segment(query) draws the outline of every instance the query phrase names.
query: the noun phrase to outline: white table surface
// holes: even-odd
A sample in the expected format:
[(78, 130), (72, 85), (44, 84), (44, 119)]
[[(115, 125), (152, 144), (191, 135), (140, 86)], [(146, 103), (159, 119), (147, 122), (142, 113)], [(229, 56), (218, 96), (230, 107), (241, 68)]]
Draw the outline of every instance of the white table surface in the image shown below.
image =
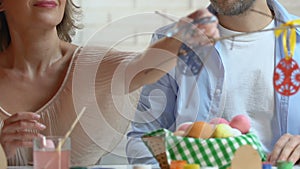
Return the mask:
[[(95, 166), (89, 166), (88, 169), (109, 169), (107, 168), (112, 169), (133, 169), (133, 165), (99, 165)], [(33, 167), (31, 166), (21, 166), (15, 167), (11, 166), (7, 168), (10, 169), (33, 169)], [(201, 167), (201, 169), (213, 169), (210, 167)], [(300, 166), (294, 166), (294, 169), (300, 169)], [(154, 169), (159, 169), (156, 167), (151, 167)], [(272, 169), (277, 169), (277, 167), (272, 167)]]

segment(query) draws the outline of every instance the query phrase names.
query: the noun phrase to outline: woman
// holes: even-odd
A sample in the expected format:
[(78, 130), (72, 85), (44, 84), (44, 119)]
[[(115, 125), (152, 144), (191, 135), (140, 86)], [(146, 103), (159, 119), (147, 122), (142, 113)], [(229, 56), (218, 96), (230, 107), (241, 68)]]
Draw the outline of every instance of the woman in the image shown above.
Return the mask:
[[(76, 27), (74, 23), (74, 12), (77, 8), (71, 0), (0, 0), (0, 27), (1, 31), (0, 42), (0, 90), (1, 94), (0, 101), (0, 116), (2, 127), (0, 141), (8, 159), (10, 165), (26, 165), (32, 161), (32, 140), (43, 135), (65, 135), (77, 115), (75, 109), (73, 97), (72, 82), (76, 68), (76, 64), (89, 65), (98, 64), (97, 60), (100, 56), (104, 55), (96, 75), (95, 88), (98, 106), (105, 109), (102, 114), (106, 122), (111, 124), (114, 129), (123, 131), (126, 126), (114, 126), (115, 122), (122, 124), (122, 120), (116, 109), (112, 104), (111, 85), (114, 72), (121, 65), (125, 65), (125, 80), (118, 83), (126, 91), (132, 91), (146, 84), (153, 83), (164, 75), (163, 71), (153, 69), (140, 71), (136, 74), (138, 68), (146, 62), (153, 66), (157, 64), (150, 58), (153, 53), (157, 54), (157, 50), (167, 51), (170, 57), (177, 53), (181, 43), (174, 38), (165, 38), (149, 47), (147, 51), (141, 54), (115, 51), (99, 47), (87, 49), (83, 49), (71, 44), (71, 35)], [(71, 159), (72, 165), (94, 165), (107, 150), (100, 146), (98, 140), (92, 139), (83, 126), (79, 123), (71, 134), (72, 144), (72, 154)], [(105, 126), (100, 131), (96, 128), (92, 129), (99, 138), (103, 144), (110, 144), (114, 137)], [(217, 36), (216, 28), (217, 22), (208, 25), (199, 27), (205, 29), (207, 35), (213, 37)], [(92, 119), (97, 108), (88, 107), (86, 111), (87, 119)], [(176, 64), (175, 59), (163, 65), (162, 69), (169, 70)], [(211, 15), (205, 10), (196, 17)], [(139, 59), (132, 59), (139, 55)], [(100, 121), (98, 126), (102, 125)]]

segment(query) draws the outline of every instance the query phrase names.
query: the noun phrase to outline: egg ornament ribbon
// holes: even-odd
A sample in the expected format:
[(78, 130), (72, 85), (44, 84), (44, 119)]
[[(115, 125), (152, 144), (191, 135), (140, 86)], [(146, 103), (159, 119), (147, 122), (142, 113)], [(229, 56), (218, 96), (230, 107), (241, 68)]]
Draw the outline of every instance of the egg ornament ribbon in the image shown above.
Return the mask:
[[(296, 94), (298, 91), (300, 87), (300, 71), (298, 63), (292, 58), (294, 54), (296, 46), (296, 30), (295, 25), (300, 25), (300, 20), (294, 20), (286, 23), (282, 25), (281, 26), (282, 29), (275, 30), (275, 33), (276, 37), (282, 36), (283, 47), (285, 55), (285, 58), (282, 59), (275, 68), (274, 73), (273, 80), (273, 84), (276, 91), (282, 95), (286, 96), (290, 96)], [(288, 39), (290, 41), (287, 43)]]

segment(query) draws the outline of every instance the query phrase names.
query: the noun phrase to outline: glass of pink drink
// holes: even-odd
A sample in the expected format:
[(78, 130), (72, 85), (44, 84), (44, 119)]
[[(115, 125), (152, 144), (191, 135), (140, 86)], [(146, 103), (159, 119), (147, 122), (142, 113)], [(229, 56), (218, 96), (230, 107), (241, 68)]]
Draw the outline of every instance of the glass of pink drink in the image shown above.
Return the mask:
[(34, 140), (34, 150), (33, 154), (34, 158), (34, 169), (69, 169), (70, 165), (70, 159), (71, 143), (70, 138), (67, 138), (60, 148), (59, 147), (60, 142), (62, 142), (63, 138), (64, 137), (54, 136), (46, 136), (48, 137), (38, 138)]

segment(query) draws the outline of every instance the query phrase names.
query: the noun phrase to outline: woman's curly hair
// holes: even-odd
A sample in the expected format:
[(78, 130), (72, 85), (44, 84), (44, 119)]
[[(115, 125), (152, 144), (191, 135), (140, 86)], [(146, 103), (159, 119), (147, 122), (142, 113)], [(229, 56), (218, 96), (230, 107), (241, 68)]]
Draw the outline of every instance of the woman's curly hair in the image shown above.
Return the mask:
[[(74, 0), (67, 0), (64, 14), (63, 18), (61, 22), (57, 27), (57, 32), (60, 39), (65, 41), (67, 42), (71, 42), (72, 38), (71, 37), (75, 35), (75, 33), (76, 29), (80, 29), (81, 28), (76, 22), (81, 15), (81, 11), (80, 7), (76, 5), (73, 1)], [(11, 41), (11, 39), (8, 26), (5, 15), (5, 12), (0, 12), (0, 51), (3, 51), (7, 48)]]

